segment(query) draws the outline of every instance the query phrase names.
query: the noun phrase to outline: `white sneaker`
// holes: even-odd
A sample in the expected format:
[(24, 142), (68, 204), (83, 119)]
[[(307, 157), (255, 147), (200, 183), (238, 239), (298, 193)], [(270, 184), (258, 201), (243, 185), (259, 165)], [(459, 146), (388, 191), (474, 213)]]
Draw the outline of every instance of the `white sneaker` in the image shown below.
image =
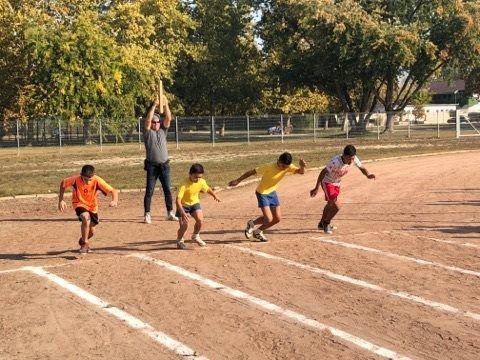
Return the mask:
[(148, 211), (146, 214), (145, 212), (144, 219), (144, 223), (147, 224), (151, 224), (152, 220), (151, 222), (151, 215)]
[(254, 237), (262, 242), (267, 242), (268, 240), (266, 236), (265, 236), (261, 230), (259, 231), (255, 231), (253, 234)]
[(168, 212), (168, 214), (166, 218), (167, 221), (178, 221), (179, 219), (180, 218), (176, 217), (173, 211), (169, 211), (171, 212)]
[(185, 249), (187, 248), (185, 243), (183, 239), (179, 240), (177, 240), (176, 245), (177, 248), (180, 249)]
[(247, 226), (244, 233), (246, 238), (249, 239), (251, 238), (254, 230), (254, 224), (253, 220), (249, 220), (247, 223)]
[(196, 233), (192, 234), (191, 240), (197, 242), (198, 245), (202, 246), (206, 246), (206, 243), (201, 239), (199, 234), (194, 234)]

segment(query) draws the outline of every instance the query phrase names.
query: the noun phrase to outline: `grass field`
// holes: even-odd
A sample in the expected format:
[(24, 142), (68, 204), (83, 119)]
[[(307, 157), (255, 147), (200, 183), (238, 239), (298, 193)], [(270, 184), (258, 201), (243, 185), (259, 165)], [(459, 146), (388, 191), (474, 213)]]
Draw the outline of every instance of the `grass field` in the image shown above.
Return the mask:
[[(471, 150), (480, 148), (480, 138), (476, 137), (458, 139), (403, 139), (383, 137), (381, 141), (374, 139), (348, 140), (344, 139), (319, 139), (315, 142), (310, 139), (289, 140), (283, 144), (279, 141), (254, 142), (249, 145), (245, 143), (226, 143), (216, 144), (182, 143), (180, 149), (176, 149), (173, 143), (168, 146), (171, 160), (172, 186), (176, 185), (187, 175), (190, 165), (195, 162), (201, 162), (205, 167), (207, 180), (211, 186), (225, 187), (228, 181), (238, 176), (242, 173), (263, 163), (274, 161), (283, 150), (292, 152), (296, 164), (301, 155), (307, 162), (309, 167), (323, 166), (328, 159), (341, 151), (344, 146), (349, 143), (355, 144), (359, 151), (359, 157), (363, 160), (369, 160), (408, 155), (463, 150)], [(101, 152), (99, 145), (67, 146), (62, 148), (54, 147), (23, 147), (18, 155), (15, 148), (0, 149), (0, 159), (2, 174), (0, 197), (30, 194), (56, 193), (62, 178), (79, 173), (81, 166), (85, 164), (92, 164), (97, 168), (97, 173), (118, 189), (140, 189), (145, 187), (145, 174), (143, 169), (144, 147), (138, 144), (104, 145)]]

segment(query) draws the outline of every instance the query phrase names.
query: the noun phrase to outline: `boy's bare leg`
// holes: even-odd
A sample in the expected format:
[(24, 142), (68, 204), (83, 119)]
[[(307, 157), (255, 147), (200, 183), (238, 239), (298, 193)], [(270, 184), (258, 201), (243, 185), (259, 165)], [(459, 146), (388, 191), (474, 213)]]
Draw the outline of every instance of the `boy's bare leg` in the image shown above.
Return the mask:
[(260, 219), (262, 220), (257, 230), (261, 230), (261, 231), (268, 228), (270, 226), (269, 225), (273, 219), (273, 216), (270, 207), (262, 207), (261, 209), (263, 216), (255, 220), (254, 223), (256, 223), (256, 221)]
[(253, 220), (254, 225), (262, 225), (264, 222), (264, 217), (263, 215)]
[(326, 223), (329, 224), (338, 212), (340, 209), (340, 204), (337, 199), (332, 201), (329, 201), (330, 205), (330, 209), (328, 215), (326, 219)]
[(197, 243), (201, 246), (206, 246), (206, 244), (201, 238), (199, 234), (201, 230), (203, 223), (203, 211), (200, 209), (191, 214), (192, 216), (195, 220), (194, 231), (192, 235), (191, 239)]
[(85, 213), (80, 214), (81, 221), (82, 221), (81, 225), (81, 229), (82, 243), (87, 243), (90, 236), (89, 235), (91, 232), (91, 223), (90, 216), (88, 212), (83, 212)]
[[(327, 209), (326, 215), (324, 211), (324, 217), (321, 218), (325, 220), (323, 221), (328, 224), (329, 224), (334, 217), (338, 212), (340, 209), (340, 202), (339, 204), (338, 200), (333, 200), (328, 202), (326, 207), (324, 208)], [(328, 210), (327, 208), (328, 206)]]
[(180, 217), (179, 220), (179, 228), (177, 232), (177, 239), (178, 241), (182, 239), (183, 239), (183, 237), (188, 228), (188, 223), (185, 221)]
[[(262, 212), (264, 213), (263, 219), (267, 219), (269, 221), (268, 222), (264, 220), (263, 224), (258, 228), (261, 230), (265, 230), (271, 227), (280, 222), (281, 218), (281, 210), (280, 206), (276, 207), (272, 207), (262, 208)], [(264, 211), (265, 208), (265, 213)]]
[(191, 214), (191, 215), (195, 220), (194, 230), (194, 234), (199, 234), (201, 230), (203, 223), (204, 216), (203, 215), (203, 211), (201, 210), (196, 210), (196, 211)]
[(93, 223), (91, 223), (91, 225), (89, 229), (88, 239), (91, 239), (95, 234), (95, 224)]

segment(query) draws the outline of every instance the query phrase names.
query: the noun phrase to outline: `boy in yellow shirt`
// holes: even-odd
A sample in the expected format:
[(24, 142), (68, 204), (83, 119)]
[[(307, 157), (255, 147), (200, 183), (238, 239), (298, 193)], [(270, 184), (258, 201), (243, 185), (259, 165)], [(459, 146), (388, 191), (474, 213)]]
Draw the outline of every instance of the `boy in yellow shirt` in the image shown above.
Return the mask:
[(97, 196), (97, 191), (101, 191), (106, 196), (109, 192), (113, 196), (109, 206), (116, 207), (118, 203), (118, 190), (115, 189), (99, 176), (95, 175), (95, 168), (91, 165), (83, 165), (80, 175), (65, 178), (60, 184), (58, 209), (63, 212), (67, 206), (64, 200), (64, 193), (67, 187), (72, 187), (72, 204), (78, 217), (81, 222), (81, 237), (79, 241), (80, 248), (79, 253), (84, 254), (90, 251), (89, 241), (93, 236), (95, 232), (95, 226), (99, 224)]
[(203, 217), (203, 212), (201, 208), (199, 197), (199, 192), (206, 192), (212, 196), (217, 202), (221, 201), (216, 195), (203, 178), (204, 170), (203, 166), (197, 163), (192, 165), (189, 171), (189, 176), (180, 186), (177, 193), (176, 202), (177, 210), (176, 215), (179, 219), (179, 228), (177, 234), (177, 248), (182, 249), (186, 249), (186, 245), (184, 241), (183, 237), (188, 228), (188, 224), (190, 215), (195, 219), (194, 231), (192, 235), (191, 239), (196, 242), (201, 246), (205, 246), (206, 244), (200, 237), (200, 231), (202, 227)]
[[(268, 241), (263, 231), (280, 222), (281, 218), (281, 212), (279, 199), (276, 192), (279, 183), (284, 176), (289, 173), (298, 174), (304, 174), (306, 165), (306, 162), (301, 158), (299, 162), (300, 168), (292, 164), (292, 155), (285, 151), (278, 159), (275, 163), (270, 163), (248, 171), (237, 179), (229, 182), (229, 186), (233, 187), (237, 185), (243, 180), (253, 175), (258, 174), (263, 175), (256, 190), (256, 194), (258, 205), (262, 212), (262, 215), (254, 220), (249, 220), (245, 232), (245, 237), (248, 239), (253, 236), (257, 239), (264, 242)], [(260, 225), (256, 230), (255, 225)]]

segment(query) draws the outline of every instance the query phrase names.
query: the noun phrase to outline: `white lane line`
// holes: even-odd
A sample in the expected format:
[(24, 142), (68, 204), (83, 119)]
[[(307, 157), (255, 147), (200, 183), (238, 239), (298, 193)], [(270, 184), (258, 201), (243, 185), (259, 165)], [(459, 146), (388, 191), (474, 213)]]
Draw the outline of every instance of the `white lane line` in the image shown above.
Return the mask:
[[(66, 266), (79, 264), (79, 262), (66, 262), (64, 263), (60, 263), (51, 265), (47, 265), (39, 266), (37, 267), (45, 268), (54, 268)], [(24, 271), (25, 267), (23, 265), (22, 267), (11, 269), (4, 270), (0, 270), (0, 274), (16, 272)], [(80, 260), (80, 259), (81, 258), (77, 259), (83, 263), (88, 262), (98, 261), (100, 259), (98, 258), (88, 259), (84, 259)], [(103, 260), (108, 260), (113, 259), (119, 257), (117, 256), (108, 256), (110, 257), (106, 257), (100, 258)]]
[(1, 274), (11, 273), (21, 271), (22, 271), (25, 269), (22, 267), (18, 268), (5, 270), (1, 270), (0, 273)]
[(403, 232), (397, 232), (403, 235), (407, 235), (413, 237), (421, 238), (431, 240), (437, 242), (450, 244), (454, 245), (480, 249), (480, 245), (476, 244), (468, 243), (461, 243), (449, 240), (440, 239), (436, 238), (419, 235), (414, 235)]
[(353, 278), (309, 265), (300, 263), (277, 256), (243, 247), (232, 245), (226, 245), (227, 247), (264, 258), (281, 262), (289, 265), (295, 267), (325, 276), (329, 278), (357, 286), (367, 288), (371, 290), (383, 292), (389, 295), (412, 301), (424, 305), (446, 312), (465, 316), (475, 320), (480, 321), (480, 314), (459, 309), (446, 304), (441, 303), (429, 300), (406, 292), (400, 291), (389, 290), (377, 285), (370, 283), (366, 281)]
[(22, 269), (28, 271), (29, 271), (39, 276), (44, 277), (63, 288), (69, 291), (75, 295), (123, 321), (132, 328), (139, 330), (151, 338), (158, 343), (185, 359), (208, 360), (206, 357), (198, 356), (196, 352), (185, 345), (162, 332), (156, 330), (150, 325), (118, 308), (112, 306), (103, 300), (60, 277), (47, 271), (40, 267), (33, 267), (27, 266)]
[(128, 255), (142, 260), (147, 261), (174, 272), (203, 285), (223, 293), (230, 297), (244, 300), (253, 304), (265, 310), (276, 313), (296, 322), (320, 331), (327, 330), (331, 332), (331, 334), (370, 352), (389, 359), (402, 360), (410, 359), (405, 356), (388, 349), (384, 348), (360, 338), (346, 332), (319, 322), (313, 319), (308, 318), (304, 315), (294, 311), (286, 309), (262, 299), (253, 296), (239, 290), (234, 289), (177, 266), (155, 258), (141, 254)]
[(335, 245), (343, 246), (344, 247), (359, 250), (380, 254), (384, 256), (401, 260), (407, 261), (414, 262), (420, 265), (424, 265), (433, 266), (445, 269), (452, 271), (475, 276), (480, 277), (480, 272), (442, 264), (426, 260), (405, 256), (383, 251), (376, 249), (354, 244), (337, 241), (331, 239), (316, 237), (312, 237), (311, 239)]

